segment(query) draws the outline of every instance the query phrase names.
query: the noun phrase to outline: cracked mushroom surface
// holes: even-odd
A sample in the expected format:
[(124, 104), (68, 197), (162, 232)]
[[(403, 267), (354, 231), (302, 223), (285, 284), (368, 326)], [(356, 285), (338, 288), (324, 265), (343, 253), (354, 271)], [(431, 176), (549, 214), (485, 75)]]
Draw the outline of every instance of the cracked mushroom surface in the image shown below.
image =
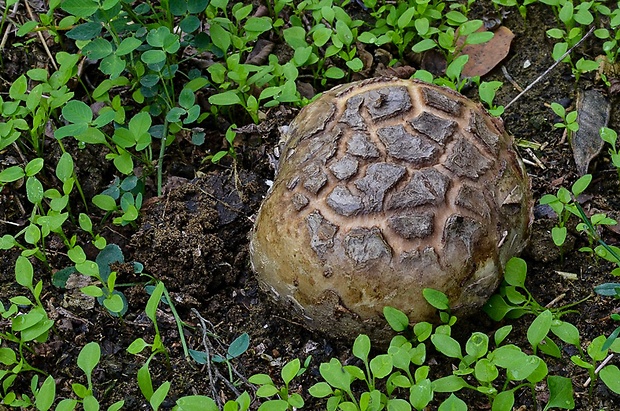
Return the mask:
[(529, 181), (522, 163), (500, 121), (492, 117), (480, 106), (452, 90), (413, 80), (377, 78), (335, 87), (300, 112), (283, 136), (284, 147), (274, 183), (257, 216), (251, 242), (251, 261), (261, 285), (283, 303), (291, 305), (309, 327), (338, 337), (353, 338), (363, 332), (377, 341), (389, 339), (390, 332), (382, 314), (383, 307), (389, 305), (404, 311), (412, 322), (436, 320), (436, 312), (422, 297), (423, 288), (436, 289), (446, 293), (456, 314), (467, 314), (480, 307), (497, 288), (507, 261), (525, 247), (530, 226), (532, 203)]

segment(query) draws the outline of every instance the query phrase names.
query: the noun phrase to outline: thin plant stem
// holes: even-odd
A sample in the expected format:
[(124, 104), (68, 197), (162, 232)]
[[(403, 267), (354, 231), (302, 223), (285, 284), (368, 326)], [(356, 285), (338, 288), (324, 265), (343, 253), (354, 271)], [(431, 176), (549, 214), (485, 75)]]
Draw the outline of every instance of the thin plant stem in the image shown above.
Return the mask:
[(157, 167), (157, 191), (158, 197), (162, 195), (163, 168), (163, 164), (166, 146), (167, 141), (168, 127), (168, 122), (166, 119), (164, 122), (163, 134), (161, 140), (160, 150), (159, 155)]

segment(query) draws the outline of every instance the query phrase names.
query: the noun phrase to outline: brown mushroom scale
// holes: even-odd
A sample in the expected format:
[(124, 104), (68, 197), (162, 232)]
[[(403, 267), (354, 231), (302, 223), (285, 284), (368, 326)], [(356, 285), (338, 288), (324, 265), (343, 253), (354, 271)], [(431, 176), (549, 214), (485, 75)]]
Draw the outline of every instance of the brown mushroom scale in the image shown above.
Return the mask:
[(352, 338), (364, 332), (379, 340), (389, 335), (381, 313), (384, 306), (393, 306), (407, 313), (412, 322), (431, 320), (435, 317), (434, 309), (421, 297), (423, 288), (433, 288), (446, 293), (456, 313), (467, 313), (479, 307), (493, 293), (502, 277), (506, 261), (524, 248), (530, 224), (532, 203), (527, 175), (509, 137), (499, 120), (489, 116), (483, 108), (451, 90), (412, 80), (378, 78), (336, 87), (303, 109), (284, 135), (284, 149), (275, 181), (258, 214), (251, 243), (252, 265), (263, 287), (271, 291), (277, 300), (293, 306), (311, 329), (318, 329), (335, 336)]

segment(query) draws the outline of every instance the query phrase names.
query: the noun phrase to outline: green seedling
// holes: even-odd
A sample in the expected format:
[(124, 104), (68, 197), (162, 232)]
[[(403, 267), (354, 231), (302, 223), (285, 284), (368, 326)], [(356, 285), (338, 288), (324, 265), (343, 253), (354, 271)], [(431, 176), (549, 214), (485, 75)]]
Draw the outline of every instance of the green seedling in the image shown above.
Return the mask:
[(566, 112), (566, 110), (563, 106), (558, 103), (551, 103), (551, 107), (555, 114), (563, 120), (554, 124), (554, 127), (566, 129), (571, 135), (575, 132), (579, 130), (579, 125), (577, 121), (578, 112), (576, 111)]
[(620, 52), (620, 47), (618, 47), (620, 40), (620, 8), (616, 8), (613, 12), (608, 9), (606, 10), (599, 6), (600, 14), (607, 15), (610, 20), (609, 28), (600, 28), (594, 31), (594, 35), (598, 38), (605, 41), (604, 42), (602, 47), (605, 54), (606, 59), (611, 65), (618, 61), (618, 56)]
[[(446, 12), (447, 3), (439, 1), (419, 2), (401, 2), (395, 6), (389, 3), (383, 4), (376, 10), (377, 1), (369, 1), (367, 6), (373, 9), (372, 15), (377, 19), (374, 29), (360, 34), (359, 38), (361, 42), (380, 46), (390, 43), (394, 45), (398, 51), (401, 58), (410, 50), (420, 53), (434, 48), (438, 48), (445, 53), (449, 63), (455, 56), (455, 48), (450, 49), (455, 43), (455, 28), (468, 21), (466, 16), (473, 2), (469, 1), (465, 3), (451, 4)], [(479, 34), (475, 34), (469, 41), (473, 42)], [(395, 64), (399, 60), (393, 59), (389, 64)], [(468, 31), (465, 25), (461, 33)]]
[[(325, 50), (325, 59), (333, 56), (337, 56), (344, 61), (348, 69), (352, 72), (360, 72), (364, 67), (362, 60), (357, 55), (357, 48), (355, 44), (358, 34), (358, 27), (364, 23), (360, 20), (353, 20), (338, 6), (333, 15), (334, 22), (328, 21), (335, 29), (331, 37), (331, 45)], [(322, 9), (323, 16), (328, 9)], [(338, 67), (332, 67), (333, 70)]]
[(588, 72), (592, 72), (598, 70), (600, 66), (600, 62), (598, 61), (591, 60), (581, 57), (575, 64), (572, 68), (572, 72), (576, 83), (579, 82), (581, 75)]
[[(99, 61), (99, 69), (108, 77), (93, 91), (93, 99), (109, 104), (102, 108), (96, 122), (112, 119), (121, 127), (125, 122), (125, 110), (118, 95), (110, 98), (109, 91), (114, 87), (130, 85), (133, 91), (132, 97), (139, 104), (146, 103), (146, 107), (129, 121), (128, 128), (117, 127), (113, 136), (108, 137), (95, 132), (90, 126), (101, 127), (100, 123), (91, 124), (92, 115), (82, 107), (77, 107), (83, 115), (68, 119), (70, 127), (57, 132), (57, 139), (72, 134), (84, 143), (114, 145), (107, 158), (113, 161), (118, 170), (125, 175), (132, 173), (134, 156), (140, 158), (148, 169), (152, 168), (153, 156), (152, 137), (160, 140), (159, 155), (157, 160), (158, 194), (162, 192), (164, 149), (173, 142), (177, 133), (186, 125), (206, 118), (200, 114), (200, 106), (195, 103), (195, 92), (209, 83), (195, 70), (186, 75), (191, 80), (183, 86), (179, 95), (175, 94), (175, 78), (179, 68), (177, 57), (180, 47), (190, 45), (200, 50), (219, 50), (213, 43), (221, 43), (218, 34), (219, 23), (213, 20), (211, 34), (217, 40), (213, 40), (205, 33), (197, 33), (200, 23), (198, 15), (206, 10), (208, 2), (203, 0), (190, 3), (175, 0), (167, 7), (161, 7), (156, 14), (148, 3), (139, 5), (134, 9), (126, 7), (119, 1), (109, 2), (102, 6), (95, 2), (87, 2), (81, 8), (70, 2), (63, 2), (62, 8), (75, 19), (86, 20), (67, 33), (68, 37), (77, 41), (83, 53), (93, 60)], [(151, 117), (162, 116), (165, 123), (151, 126)], [(183, 37), (175, 31), (175, 20), (183, 33)], [(158, 22), (154, 25), (149, 23), (149, 13)], [(132, 25), (127, 24), (128, 19), (136, 23)], [(87, 133), (86, 137), (81, 134), (83, 128)], [(77, 129), (81, 133), (68, 133)]]
[(101, 250), (105, 248), (107, 244), (107, 240), (99, 234), (93, 231), (93, 224), (91, 219), (88, 215), (84, 213), (79, 213), (78, 220), (80, 228), (87, 233), (92, 237), (92, 243), (97, 249)]
[[(57, 411), (71, 411), (75, 410), (79, 403), (84, 411), (100, 411), (100, 406), (99, 402), (94, 395), (94, 389), (92, 381), (92, 372), (99, 362), (101, 353), (99, 345), (95, 341), (85, 345), (80, 351), (77, 361), (78, 367), (85, 373), (87, 380), (87, 386), (77, 382), (72, 384), (72, 390), (79, 399), (74, 399), (66, 398), (59, 401), (54, 409)], [(23, 395), (18, 399), (16, 395), (12, 392), (2, 398), (2, 403), (13, 408), (21, 407), (23, 409), (35, 409), (38, 411), (47, 411), (51, 409), (56, 399), (56, 382), (52, 376), (48, 376), (39, 387), (39, 375), (34, 375), (31, 380), (30, 388), (32, 393), (32, 400), (28, 395)], [(124, 400), (120, 400), (110, 405), (106, 411), (117, 411), (121, 409), (124, 404)]]
[(145, 348), (150, 348), (150, 354), (144, 364), (138, 371), (137, 379), (139, 388), (144, 396), (151, 405), (156, 411), (165, 399), (170, 387), (170, 382), (166, 381), (159, 387), (155, 390), (153, 386), (150, 372), (149, 365), (153, 358), (158, 354), (164, 354), (168, 365), (170, 364), (168, 351), (164, 345), (159, 329), (157, 319), (157, 308), (162, 298), (165, 288), (163, 282), (158, 282), (150, 296), (145, 309), (146, 314), (153, 324), (155, 333), (152, 345), (140, 337), (133, 341), (127, 349), (129, 353), (136, 355), (140, 354)]
[(575, 355), (570, 358), (575, 365), (588, 371), (590, 378), (591, 385), (589, 387), (590, 391), (590, 395), (592, 395), (594, 384), (600, 376), (602, 382), (611, 390), (616, 393), (620, 393), (620, 371), (616, 365), (607, 365), (597, 371), (598, 364), (604, 361), (607, 357), (610, 351), (616, 354), (620, 352), (620, 340), (614, 339), (609, 343), (605, 336), (601, 335), (588, 344), (586, 352), (588, 356), (582, 355)]
[(447, 67), (446, 72), (444, 77), (439, 77), (434, 79), (433, 83), (450, 88), (459, 92), (471, 79), (461, 77), (462, 70), (469, 59), (469, 55), (461, 55), (453, 60)]
[(599, 132), (600, 136), (602, 140), (609, 144), (608, 152), (610, 156), (612, 164), (613, 164), (617, 171), (619, 180), (620, 180), (620, 154), (617, 148), (617, 140), (618, 136), (616, 131), (610, 128), (602, 127)]
[(275, 0), (266, 2), (267, 6), (269, 10), (269, 13), (272, 17), (273, 23), (273, 28), (278, 29), (283, 26), (284, 26), (285, 22), (283, 18), (280, 16), (285, 7), (291, 8), (293, 5), (293, 0)]
[[(591, 25), (595, 19), (595, 14), (610, 14), (609, 9), (605, 6), (593, 1), (589, 2), (582, 2), (574, 6), (573, 1), (559, 0), (540, 0), (544, 3), (552, 6), (558, 20), (564, 24), (564, 29), (557, 27), (547, 30), (547, 34), (550, 38), (561, 40), (554, 45), (552, 57), (557, 61), (563, 58), (563, 62), (569, 63), (576, 82), (578, 82), (581, 74), (599, 69), (599, 62), (587, 59), (582, 57), (575, 63), (570, 55), (563, 57), (569, 49), (573, 47), (584, 38), (585, 28)], [(599, 31), (599, 35), (604, 34)]]
[(563, 187), (559, 189), (556, 195), (550, 194), (546, 194), (539, 200), (540, 204), (546, 204), (551, 207), (558, 217), (558, 224), (554, 226), (551, 233), (554, 242), (556, 246), (561, 247), (565, 242), (567, 234), (567, 222), (571, 215), (581, 217), (576, 204), (575, 199), (587, 189), (592, 179), (592, 175), (586, 174), (578, 179), (572, 186), (570, 191)]
[[(55, 173), (61, 186), (61, 191), (55, 188), (45, 189), (38, 175), (43, 171), (44, 163), (43, 158), (36, 158), (30, 161), (25, 167), (17, 166), (8, 167), (0, 173), (0, 186), (19, 181), (25, 182), (26, 197), (33, 206), (29, 220), (29, 224), (15, 235), (7, 234), (0, 238), (0, 249), (8, 250), (14, 247), (20, 248), (24, 257), (34, 256), (47, 265), (46, 242), (53, 234), (59, 237), (68, 249), (72, 248), (76, 241), (75, 236), (68, 238), (63, 228), (70, 215), (70, 204), (69, 200), (74, 187), (80, 188), (76, 181), (73, 160), (70, 154), (65, 152), (61, 156), (56, 167)], [(42, 181), (49, 181), (46, 177)]]
[(527, 17), (527, 6), (535, 3), (539, 0), (523, 0), (522, 5), (516, 0), (492, 0), (494, 5), (498, 6), (509, 7), (517, 7), (521, 16), (525, 21)]
[(170, 296), (168, 290), (162, 282), (149, 275), (142, 272), (143, 265), (134, 261), (134, 265), (138, 265), (139, 271), (136, 268), (136, 273), (149, 277), (151, 281), (157, 285), (148, 285), (144, 288), (151, 297), (159, 284), (162, 284), (163, 290), (163, 296), (160, 298), (162, 303), (168, 306), (175, 320), (179, 334), (184, 353), (186, 359), (190, 359), (190, 350), (188, 348), (183, 329), (183, 327), (187, 324), (182, 321)]
[[(101, 355), (101, 350), (99, 344), (95, 342), (90, 342), (81, 349), (77, 361), (78, 367), (85, 373), (87, 381), (86, 385), (79, 383), (73, 383), (71, 388), (80, 400), (69, 399), (65, 399), (60, 402), (55, 410), (74, 410), (78, 403), (81, 403), (84, 411), (98, 411), (100, 408), (99, 402), (96, 397), (92, 380), (92, 373), (99, 363)], [(106, 410), (111, 411), (120, 410), (124, 404), (124, 400), (120, 400), (109, 406)]]
[(211, 158), (211, 163), (220, 163), (221, 159), (228, 155), (235, 161), (237, 157), (234, 145), (234, 140), (236, 136), (236, 132), (234, 130), (236, 127), (235, 123), (227, 129), (225, 136), (226, 141), (228, 144), (228, 150), (221, 150), (214, 154)]
[[(9, 299), (10, 305), (6, 306), (0, 301), (0, 314), (4, 320), (10, 321), (10, 330), (0, 333), (0, 342), (6, 342), (0, 349), (0, 374), (4, 396), (3, 403), (10, 404), (17, 400), (16, 406), (20, 406), (21, 403), (17, 396), (11, 389), (13, 383), (20, 373), (31, 371), (43, 372), (29, 365), (24, 356), (24, 350), (36, 342), (42, 343), (47, 341), (49, 332), (55, 322), (48, 317), (40, 298), (44, 283), (40, 280), (35, 284), (33, 283), (34, 269), (30, 261), (25, 256), (18, 256), (15, 265), (15, 279), (17, 283), (29, 291), (33, 299), (25, 295), (14, 296)], [(17, 344), (17, 349), (12, 348), (7, 342)]]
[[(159, 354), (164, 354), (169, 369), (170, 361), (168, 350), (163, 343), (157, 320), (157, 311), (160, 302), (168, 305), (175, 319), (186, 358), (189, 358), (191, 354), (186, 342), (183, 329), (184, 324), (181, 320), (173, 304), (167, 289), (163, 282), (150, 278), (157, 284), (153, 286), (147, 286), (146, 290), (150, 295), (144, 312), (153, 324), (155, 335), (152, 343), (148, 343), (142, 338), (138, 338), (131, 343), (127, 350), (131, 354), (138, 355), (146, 349), (150, 347), (150, 353), (144, 364), (138, 371), (137, 379), (139, 388), (153, 409), (157, 411), (166, 398), (171, 385), (169, 381), (165, 381), (155, 390), (153, 386), (149, 366), (154, 357)], [(193, 406), (203, 400), (200, 409), (209, 409), (214, 401), (203, 396), (191, 396), (178, 399), (174, 410), (194, 410)], [(236, 403), (241, 408), (235, 408), (230, 404), (224, 409), (238, 410), (247, 410), (248, 408), (241, 407), (242, 403), (249, 405), (249, 399), (242, 395)]]
[(303, 374), (306, 370), (311, 360), (311, 355), (304, 361), (303, 368), (299, 359), (295, 359), (284, 365), (280, 374), (285, 386), (279, 387), (275, 384), (270, 376), (266, 374), (256, 374), (251, 376), (247, 381), (258, 386), (258, 390), (256, 392), (256, 396), (262, 398), (268, 398), (276, 396), (278, 399), (271, 399), (263, 402), (259, 408), (259, 411), (293, 410), (300, 409), (304, 406), (304, 400), (300, 394), (290, 392), (290, 384), (293, 379)]
[[(230, 400), (225, 403), (222, 408), (218, 407), (217, 403), (209, 397), (201, 395), (195, 395), (183, 397), (178, 399), (175, 406), (172, 410), (177, 411), (246, 411), (250, 409), (251, 400), (250, 396), (247, 392), (243, 392), (236, 400)], [(286, 409), (274, 407), (276, 408), (265, 408), (268, 410), (282, 410)]]
[(253, 4), (235, 3), (229, 11), (228, 4), (228, 0), (217, 0), (210, 2), (206, 10), (207, 17), (210, 19), (211, 25), (210, 31), (213, 44), (221, 51), (222, 55), (227, 54), (231, 48), (235, 51), (243, 52), (250, 50), (250, 43), (254, 42), (263, 33), (269, 31), (272, 27), (272, 22), (270, 17), (261, 17), (251, 16)]
[[(35, 223), (39, 216), (43, 211), (44, 190), (41, 181), (35, 176), (43, 169), (44, 163), (43, 158), (35, 158), (28, 163), (25, 167), (17, 166), (11, 166), (0, 172), (0, 184), (3, 185), (15, 182), (21, 180), (25, 181), (27, 198), (34, 206), (31, 219), (31, 224), (15, 235), (5, 234), (0, 241), (0, 248), (8, 250), (16, 246), (22, 249), (22, 256), (34, 256), (45, 263), (47, 260), (43, 251), (45, 247), (44, 242), (46, 236), (49, 235), (53, 227), (56, 231), (64, 222), (68, 215), (65, 213), (57, 215), (47, 221), (46, 230), (42, 232), (42, 226)], [(30, 246), (21, 245), (16, 239), (23, 236), (24, 242)]]
[[(470, 78), (462, 78), (462, 70), (469, 60), (469, 55), (462, 55), (450, 60), (446, 70), (445, 75), (434, 78), (432, 74), (425, 70), (418, 70), (414, 73), (413, 78), (450, 88), (457, 91), (461, 91), (466, 85), (471, 83), (476, 84), (480, 84), (480, 78), (477, 76)], [(493, 102), (497, 90), (502, 84), (498, 82), (491, 82), (482, 86), (480, 93), (481, 100), (487, 104), (492, 114), (497, 115), (503, 111), (503, 106), (494, 106)]]
[(359, 29), (364, 23), (360, 20), (354, 20), (340, 7), (333, 4), (331, 0), (325, 0), (316, 3), (309, 1), (302, 2), (296, 10), (300, 13), (305, 10), (311, 12), (316, 24), (307, 32), (300, 15), (291, 18), (292, 26), (282, 31), (285, 42), (295, 51), (292, 61), (295, 67), (308, 67), (312, 69), (314, 78), (320, 81), (321, 85), (325, 86), (327, 81), (343, 79), (349, 73), (330, 62), (339, 60), (343, 61), (349, 72), (358, 72), (363, 69), (363, 63), (357, 55), (357, 47), (356, 43)]
[[(540, 204), (548, 204), (558, 216), (558, 224), (552, 228), (552, 236), (554, 243), (561, 248), (566, 239), (567, 231), (566, 225), (571, 215), (577, 216), (581, 221), (576, 227), (578, 231), (586, 233), (590, 246), (581, 248), (580, 251), (591, 253), (606, 260), (614, 263), (620, 267), (620, 248), (615, 246), (611, 246), (604, 242), (600, 236), (598, 227), (608, 225), (614, 225), (618, 223), (614, 220), (609, 218), (603, 213), (596, 214), (589, 218), (579, 203), (576, 199), (580, 194), (586, 190), (592, 179), (591, 174), (586, 174), (577, 180), (573, 185), (570, 192), (566, 189), (562, 187), (559, 189), (557, 195), (544, 195), (540, 200)], [(620, 269), (616, 269), (613, 273), (619, 273)]]
[[(503, 345), (513, 326), (505, 326), (496, 331), (493, 340), (496, 349), (490, 349), (491, 342), (486, 334), (476, 332), (472, 334), (464, 346), (451, 336), (451, 328), (457, 319), (450, 315), (448, 298), (437, 290), (426, 289), (423, 294), (426, 300), (441, 313), (442, 324), (434, 329), (430, 323), (419, 323), (411, 327), (407, 316), (395, 308), (385, 307), (384, 314), (391, 327), (400, 334), (393, 338), (386, 353), (370, 358), (371, 340), (365, 335), (358, 336), (353, 345), (353, 355), (362, 361), (363, 366), (343, 365), (336, 358), (322, 364), (319, 369), (324, 381), (316, 384), (308, 390), (313, 397), (327, 398), (327, 410), (380, 410), (384, 409), (401, 410), (423, 410), (430, 404), (436, 393), (450, 393), (449, 397), (440, 404), (439, 409), (467, 410), (466, 403), (455, 394), (464, 388), (477, 391), (487, 396), (495, 411), (511, 411), (514, 404), (516, 392), (522, 388), (529, 388), (536, 399), (535, 386), (545, 378), (549, 389), (549, 401), (546, 408), (555, 407), (567, 409), (574, 407), (571, 381), (567, 378), (548, 375), (546, 363), (539, 356), (526, 354), (517, 346), (510, 344)], [(430, 366), (426, 365), (426, 343), (429, 339), (437, 352), (444, 356), (458, 361), (458, 367), (454, 368), (453, 374), (431, 381), (429, 377)], [(363, 382), (367, 388), (360, 394), (359, 389), (354, 392), (352, 386), (356, 380)], [(532, 334), (532, 341), (543, 338), (539, 334)]]
[(144, 183), (135, 176), (129, 176), (120, 181), (119, 177), (115, 177), (114, 182), (105, 190), (101, 194), (94, 196), (92, 200), (94, 205), (107, 212), (106, 217), (113, 214), (120, 214), (120, 216), (113, 218), (113, 224), (124, 226), (129, 224), (135, 226), (135, 222), (139, 216), (139, 211), (142, 205), (144, 189)]
[[(88, 260), (82, 246), (76, 245), (68, 251), (67, 255), (75, 265), (54, 273), (53, 282), (57, 287), (64, 288), (69, 276), (76, 272), (89, 276), (96, 282), (83, 288), (80, 290), (85, 294), (96, 299), (98, 303), (106, 308), (111, 315), (119, 317), (124, 315), (128, 309), (128, 303), (124, 294), (120, 291), (116, 289), (117, 272), (112, 270), (112, 265), (124, 262), (124, 257), (120, 248), (114, 244), (107, 244), (99, 253), (95, 261)], [(142, 265), (134, 262), (134, 269), (136, 273), (140, 273), (142, 269)]]
[[(515, 319), (527, 314), (531, 314), (537, 316), (548, 310), (537, 302), (525, 285), (527, 270), (527, 263), (522, 259), (514, 257), (507, 262), (505, 269), (504, 280), (500, 288), (499, 293), (492, 296), (487, 303), (483, 306), (483, 310), (495, 321), (500, 321), (505, 318)], [(558, 320), (564, 315), (573, 312), (569, 308), (582, 302), (579, 302), (550, 310), (553, 319)]]
[(487, 107), (490, 114), (494, 116), (498, 117), (502, 115), (504, 111), (504, 107), (495, 105), (494, 100), (497, 92), (503, 83), (499, 81), (492, 81), (490, 82), (484, 82), (480, 83), (478, 90), (479, 92), (480, 100), (485, 103)]
[(51, 119), (57, 115), (58, 109), (62, 107), (73, 97), (74, 93), (69, 91), (67, 84), (77, 71), (76, 65), (80, 55), (60, 52), (56, 54), (58, 69), (50, 75), (46, 70), (41, 68), (28, 70), (26, 74), (19, 77), (14, 81), (9, 89), (10, 100), (5, 102), (0, 98), (0, 115), (7, 121), (0, 124), (0, 150), (5, 148), (14, 142), (18, 142), (25, 146), (30, 147), (39, 155), (43, 155), (44, 142), (46, 127)]
[(578, 232), (582, 232), (586, 234), (589, 242), (589, 247), (580, 247), (579, 251), (599, 255), (612, 249), (601, 239), (598, 228), (606, 226), (614, 226), (618, 224), (616, 220), (610, 218), (604, 213), (597, 213), (588, 218), (582, 208), (577, 204), (578, 211), (583, 222), (578, 223), (576, 227)]
[[(571, 345), (577, 349), (580, 354), (571, 356), (571, 361), (576, 365), (588, 371), (591, 383), (597, 380), (597, 365), (607, 357), (609, 351), (617, 353), (620, 348), (620, 344), (616, 338), (620, 333), (620, 326), (609, 337), (601, 336), (594, 339), (583, 352), (579, 331), (572, 323), (561, 320), (561, 316), (569, 312), (566, 309), (582, 301), (557, 309), (546, 309), (531, 299), (531, 295), (524, 285), (527, 267), (523, 260), (513, 257), (506, 266), (505, 282), (498, 295), (494, 295), (488, 303), (484, 306), (484, 310), (495, 320), (499, 320), (505, 317), (510, 318), (515, 318), (527, 313), (537, 315), (527, 330), (527, 338), (535, 355), (539, 349), (544, 354), (558, 358), (562, 358), (562, 351), (552, 337), (559, 339), (562, 343)], [(604, 366), (600, 371), (601, 380), (614, 392), (620, 389), (618, 382), (620, 371), (614, 366)], [(620, 285), (613, 283), (600, 285), (595, 289), (600, 295), (615, 296), (620, 289)], [(569, 378), (564, 380), (556, 380), (555, 383), (565, 387), (556, 387), (558, 395), (564, 395), (569, 388), (571, 396), (569, 403), (575, 405), (572, 401), (572, 389)], [(615, 317), (620, 320), (620, 315)]]
[[(605, 283), (595, 287), (594, 290), (597, 294), (604, 296), (610, 296), (616, 299), (620, 298), (620, 283)], [(603, 350), (610, 348), (611, 346), (617, 339), (620, 334), (620, 325), (609, 336), (606, 340), (602, 347)], [(615, 321), (620, 321), (620, 314), (616, 313), (612, 313), (610, 316), (611, 319)]]
[[(460, 360), (458, 368), (451, 376), (443, 377), (432, 382), (433, 392), (455, 392), (465, 388), (477, 391), (487, 396), (492, 404), (493, 410), (511, 410), (514, 404), (516, 392), (522, 388), (529, 388), (535, 398), (535, 385), (546, 378), (549, 389), (549, 400), (547, 407), (553, 406), (566, 409), (571, 409), (570, 404), (574, 404), (570, 379), (566, 378), (559, 380), (553, 376), (548, 376), (546, 363), (539, 356), (526, 354), (518, 347), (511, 344), (501, 345), (511, 330), (512, 326), (505, 326), (496, 331), (494, 338), (495, 349), (491, 351), (489, 338), (485, 334), (475, 333), (469, 338), (465, 345), (465, 354), (461, 354), (461, 348), (458, 342), (448, 335), (440, 334), (435, 334), (434, 346), (443, 354)], [(462, 376), (471, 376), (476, 380), (476, 385), (471, 385)], [(499, 380), (504, 381), (503, 385), (497, 385), (499, 376), (505, 372), (505, 377)], [(560, 386), (556, 388), (551, 382), (558, 381)]]
[(494, 34), (488, 31), (478, 31), (483, 25), (483, 20), (470, 20), (463, 14), (454, 10), (446, 13), (447, 24), (444, 29), (437, 32), (437, 40), (427, 38), (414, 45), (412, 49), (415, 52), (422, 52), (436, 48), (445, 55), (448, 66), (457, 58), (464, 47), (468, 45), (481, 44), (485, 43), (492, 39)]
[(215, 363), (225, 363), (227, 366), (229, 374), (229, 381), (232, 382), (234, 381), (233, 374), (232, 365), (231, 361), (245, 353), (249, 347), (249, 343), (250, 339), (248, 333), (243, 333), (233, 340), (227, 350), (226, 354), (223, 356), (217, 354), (212, 357), (212, 361)]

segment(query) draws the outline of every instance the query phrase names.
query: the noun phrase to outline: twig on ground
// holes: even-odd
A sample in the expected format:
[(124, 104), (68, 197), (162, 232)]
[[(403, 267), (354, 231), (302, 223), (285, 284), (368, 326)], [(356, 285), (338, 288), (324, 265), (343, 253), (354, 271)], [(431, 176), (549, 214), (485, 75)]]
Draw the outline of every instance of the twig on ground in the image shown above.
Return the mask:
[(531, 83), (521, 92), (512, 100), (503, 107), (507, 109), (523, 95), (528, 91), (536, 84), (550, 73), (557, 65), (577, 47), (588, 37), (589, 37), (596, 27), (594, 25), (575, 45), (568, 50), (557, 60), (543, 73), (536, 79)]
[[(612, 354), (609, 354), (594, 371), (595, 375), (597, 375), (600, 371), (614, 356), (613, 352)], [(584, 384), (584, 387), (588, 387), (591, 382), (591, 378), (588, 378)]]
[[(0, 50), (4, 50), (4, 47), (8, 39), (9, 33), (11, 30), (11, 26), (17, 26), (16, 22), (10, 17), (14, 16), (16, 14), (19, 3), (20, 2), (16, 2), (13, 6), (13, 9), (6, 19), (9, 24), (7, 26), (1, 41), (0, 42)], [(1, 22), (0, 26), (2, 26)]]
[(563, 293), (559, 295), (547, 304), (546, 303), (545, 308), (550, 308), (557, 304), (557, 303), (563, 299), (566, 295), (567, 294)]
[[(196, 309), (192, 308), (192, 312), (196, 315), (199, 320), (201, 325), (203, 344), (207, 357), (206, 362), (212, 396), (212, 397), (218, 404), (219, 409), (223, 406), (220, 397), (217, 393), (215, 384), (217, 380), (222, 381), (237, 397), (241, 395), (241, 392), (227, 378), (223, 376), (217, 368), (211, 366), (211, 352), (215, 351), (215, 350), (208, 336), (209, 334), (214, 335), (214, 331), (210, 331), (215, 327), (210, 322), (200, 315), (200, 314)], [(249, 384), (245, 378), (239, 374), (233, 366), (232, 368), (233, 372), (243, 380), (247, 384)]]
[[(52, 65), (57, 72), (59, 69), (53, 56), (47, 45), (45, 40), (41, 31), (37, 31), (37, 34), (45, 51), (48, 56), (50, 60)], [(24, 3), (26, 7), (29, 16), (33, 21), (37, 21), (36, 20), (32, 11), (28, 3), (28, 0), (25, 0)]]
[(537, 166), (545, 171), (546, 167), (542, 162), (535, 154), (530, 148), (526, 148), (525, 150), (527, 154), (531, 157), (536, 165)]
[(0, 219), (0, 224), (6, 224), (16, 226), (18, 226), (19, 228), (20, 224), (10, 221)]
[(512, 84), (514, 88), (520, 92), (524, 91), (523, 90), (523, 89), (514, 79), (508, 72), (506, 66), (502, 65), (501, 68), (504, 75), (507, 80)]

